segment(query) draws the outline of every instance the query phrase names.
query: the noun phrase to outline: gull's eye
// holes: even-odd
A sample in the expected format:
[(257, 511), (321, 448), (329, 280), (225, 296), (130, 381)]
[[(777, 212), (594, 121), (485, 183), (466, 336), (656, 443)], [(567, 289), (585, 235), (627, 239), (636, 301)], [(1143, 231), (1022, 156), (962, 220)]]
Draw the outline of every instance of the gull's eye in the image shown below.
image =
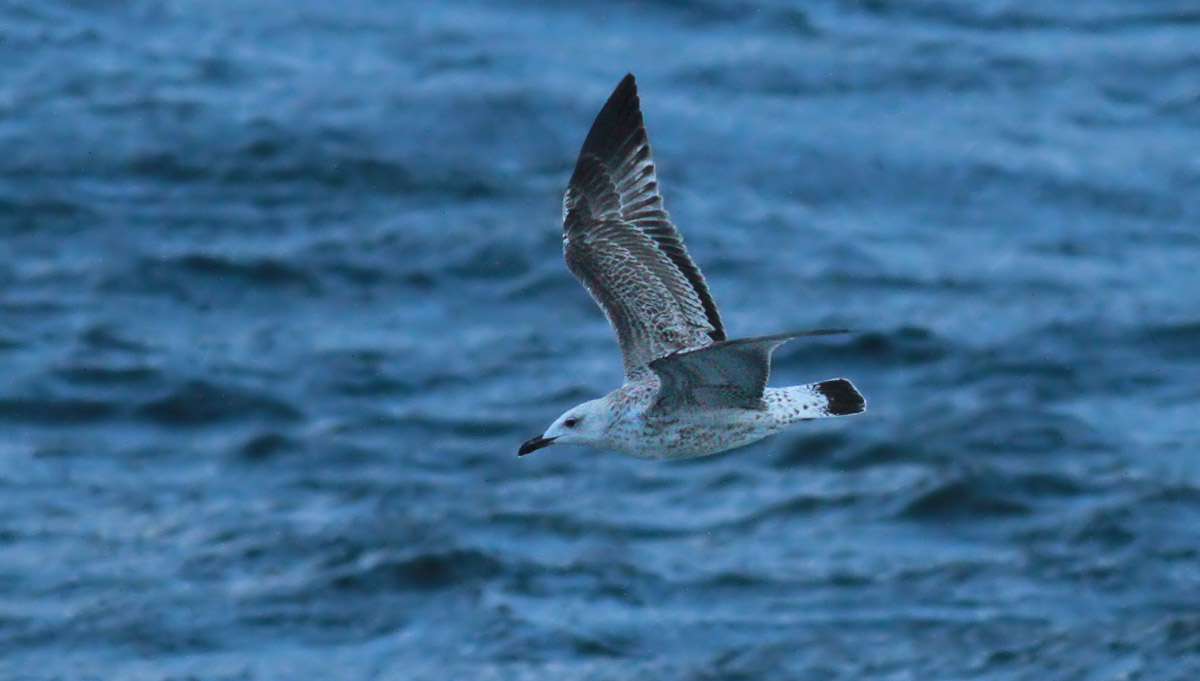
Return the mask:
[(564, 421), (564, 426), (571, 428), (575, 427), (580, 420), (574, 417), (570, 417)]

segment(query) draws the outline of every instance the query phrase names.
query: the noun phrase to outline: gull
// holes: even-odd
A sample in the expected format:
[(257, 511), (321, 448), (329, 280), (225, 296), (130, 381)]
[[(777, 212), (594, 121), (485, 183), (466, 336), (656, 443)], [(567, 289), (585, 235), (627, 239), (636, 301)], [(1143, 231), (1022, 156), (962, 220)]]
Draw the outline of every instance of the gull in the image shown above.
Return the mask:
[(756, 442), (799, 421), (855, 414), (865, 411), (865, 400), (849, 380), (838, 378), (805, 385), (777, 388), (767, 387), (772, 352), (780, 345), (798, 337), (846, 333), (844, 329), (822, 329), (729, 340), (705, 280), (691, 258), (663, 206), (633, 74), (624, 77), (600, 111), (583, 144), (563, 204), (563, 242), (566, 265), (600, 306), (616, 333), (623, 360), (624, 384), (615, 391), (567, 410), (543, 432), (519, 446), (518, 457), (553, 444), (584, 445), (646, 459), (683, 459), (713, 454)]

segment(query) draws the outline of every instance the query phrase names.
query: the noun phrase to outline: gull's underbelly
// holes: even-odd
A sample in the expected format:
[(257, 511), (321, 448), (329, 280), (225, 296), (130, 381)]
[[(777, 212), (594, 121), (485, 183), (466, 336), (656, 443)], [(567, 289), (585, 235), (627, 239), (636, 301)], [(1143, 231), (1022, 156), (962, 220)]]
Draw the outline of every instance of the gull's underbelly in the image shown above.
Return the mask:
[(776, 432), (781, 426), (774, 421), (769, 412), (738, 409), (708, 411), (692, 416), (651, 417), (636, 419), (641, 422), (629, 430), (632, 437), (621, 438), (622, 442), (614, 444), (614, 448), (632, 456), (645, 459), (665, 459), (690, 458), (712, 454), (749, 444)]

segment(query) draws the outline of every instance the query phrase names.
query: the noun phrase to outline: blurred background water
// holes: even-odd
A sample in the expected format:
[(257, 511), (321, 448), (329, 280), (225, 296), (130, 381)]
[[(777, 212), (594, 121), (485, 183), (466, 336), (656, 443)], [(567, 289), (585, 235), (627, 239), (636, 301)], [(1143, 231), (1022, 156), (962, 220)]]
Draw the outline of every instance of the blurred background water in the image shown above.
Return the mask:
[[(6, 0), (0, 7), (0, 674), (7, 679), (1082, 679), (1196, 679), (1200, 671), (1200, 10), (1192, 0), (1129, 2), (669, 0), (599, 3), (216, 0)], [(776, 385), (849, 376), (870, 400), (865, 416), (802, 426), (733, 454), (661, 464), (558, 447), (518, 460), (514, 450), (567, 407), (619, 385), (619, 355), (607, 323), (560, 261), (560, 196), (592, 117), (626, 71), (636, 73), (667, 202), (735, 337), (839, 324), (860, 334), (794, 343), (777, 353)]]

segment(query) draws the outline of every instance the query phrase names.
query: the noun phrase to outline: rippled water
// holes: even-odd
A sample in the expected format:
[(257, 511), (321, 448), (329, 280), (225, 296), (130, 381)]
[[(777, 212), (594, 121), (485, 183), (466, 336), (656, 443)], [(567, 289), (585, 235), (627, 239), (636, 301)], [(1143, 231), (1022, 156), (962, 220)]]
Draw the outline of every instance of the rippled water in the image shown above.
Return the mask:
[[(1200, 672), (1200, 278), (1200, 15), (1192, 2), (789, 2), (454, 3), (115, 0), (101, 3), (19, 0), (0, 6), (0, 677), (27, 679), (545, 679), (1195, 679)], [(518, 461), (514, 449), (566, 408), (620, 383), (619, 354), (604, 320), (561, 262), (558, 222), (562, 190), (593, 115), (625, 71), (636, 72), (668, 206), (707, 276), (732, 336), (844, 324), (860, 334), (794, 343), (777, 353), (776, 384), (849, 376), (871, 402), (865, 416), (805, 425), (736, 453), (686, 462), (647, 463), (605, 453), (556, 447)]]

